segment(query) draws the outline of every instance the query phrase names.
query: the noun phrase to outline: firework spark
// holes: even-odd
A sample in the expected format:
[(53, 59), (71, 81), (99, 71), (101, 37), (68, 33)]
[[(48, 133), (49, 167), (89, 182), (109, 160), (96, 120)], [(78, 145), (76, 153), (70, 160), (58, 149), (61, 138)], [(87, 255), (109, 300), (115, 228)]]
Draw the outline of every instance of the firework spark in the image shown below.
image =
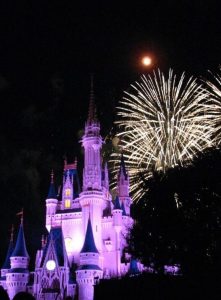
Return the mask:
[(212, 79), (210, 80), (205, 80), (207, 87), (210, 93), (210, 97), (214, 100), (213, 101), (215, 107), (214, 112), (214, 122), (216, 130), (216, 137), (215, 135), (217, 145), (220, 145), (221, 141), (221, 65), (219, 68), (219, 72), (215, 74), (214, 75), (211, 71)]
[[(117, 109), (117, 114), (118, 118), (116, 122), (119, 129), (118, 137), (120, 138), (120, 144), (125, 157), (125, 161), (130, 171), (130, 180), (132, 196), (134, 200), (139, 199), (143, 194), (141, 174), (146, 180), (151, 175), (151, 170), (160, 170), (164, 171), (167, 169), (191, 160), (197, 153), (213, 145), (214, 139), (214, 102), (209, 99), (209, 92), (205, 89), (192, 77), (186, 80), (184, 72), (178, 79), (171, 69), (167, 79), (159, 69), (151, 75), (141, 77), (140, 81), (131, 86), (132, 92), (126, 92)], [(117, 154), (114, 154), (114, 161), (118, 160)]]

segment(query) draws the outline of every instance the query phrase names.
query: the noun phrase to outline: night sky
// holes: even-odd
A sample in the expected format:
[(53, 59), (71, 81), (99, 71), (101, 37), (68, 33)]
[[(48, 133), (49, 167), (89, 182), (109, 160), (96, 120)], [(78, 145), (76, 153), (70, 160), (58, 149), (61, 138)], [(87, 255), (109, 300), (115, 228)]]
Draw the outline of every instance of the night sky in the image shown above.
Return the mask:
[[(44, 203), (49, 183), (50, 170), (54, 167), (57, 183), (61, 181), (63, 158), (66, 154), (71, 161), (76, 154), (82, 162), (79, 140), (87, 115), (90, 87), (90, 74), (94, 73), (94, 86), (99, 117), (102, 125), (102, 135), (106, 136), (111, 130), (115, 116), (115, 108), (123, 93), (142, 74), (158, 68), (166, 72), (172, 67), (177, 74), (184, 71), (189, 75), (207, 77), (208, 70), (217, 71), (221, 60), (221, 43), (220, 6), (219, 1), (156, 1), (146, 1), (145, 5), (137, 2), (132, 5), (111, 1), (85, 2), (81, 6), (74, 1), (3, 1), (0, 5), (0, 134), (1, 144), (0, 155), (1, 217), (0, 236), (1, 241), (0, 263), (5, 256), (9, 235), (9, 228), (13, 222), (17, 231), (18, 219), (14, 216), (23, 206), (26, 214), (25, 225), (27, 242), (31, 252), (40, 245), (39, 241), (44, 225)], [(151, 54), (154, 60), (152, 69), (144, 69), (139, 62), (144, 53)]]

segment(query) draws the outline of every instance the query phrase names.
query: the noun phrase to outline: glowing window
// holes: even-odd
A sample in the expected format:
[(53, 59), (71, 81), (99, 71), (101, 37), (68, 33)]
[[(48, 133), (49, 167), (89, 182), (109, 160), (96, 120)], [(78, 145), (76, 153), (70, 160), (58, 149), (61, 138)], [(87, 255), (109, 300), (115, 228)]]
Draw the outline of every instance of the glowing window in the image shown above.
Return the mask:
[(70, 196), (71, 194), (71, 190), (70, 189), (66, 189), (65, 192), (65, 196)]
[(67, 252), (71, 252), (73, 247), (72, 246), (72, 239), (70, 237), (66, 237), (65, 240), (65, 244)]
[(46, 268), (50, 271), (53, 271), (55, 269), (56, 265), (55, 261), (53, 260), (48, 260), (46, 264)]
[(66, 199), (65, 202), (65, 208), (70, 208), (71, 207), (71, 203), (70, 199)]

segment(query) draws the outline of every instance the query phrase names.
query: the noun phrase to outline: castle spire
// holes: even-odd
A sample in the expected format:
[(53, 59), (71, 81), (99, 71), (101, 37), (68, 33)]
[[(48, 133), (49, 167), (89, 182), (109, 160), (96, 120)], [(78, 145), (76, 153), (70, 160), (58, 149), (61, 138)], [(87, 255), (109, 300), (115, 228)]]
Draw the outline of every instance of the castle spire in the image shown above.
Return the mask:
[(10, 238), (10, 242), (13, 242), (14, 238), (14, 225), (12, 224)]
[(96, 111), (94, 101), (93, 84), (93, 80), (91, 80), (91, 91), (90, 95), (89, 108), (88, 119), (85, 125), (85, 132), (81, 142), (84, 149), (84, 163), (83, 186), (83, 190), (93, 189), (100, 190), (102, 189), (101, 182), (101, 156), (100, 152), (102, 145), (102, 138), (100, 135), (100, 124), (96, 116)]
[(119, 173), (118, 171), (117, 188), (117, 193), (119, 197), (120, 201), (122, 205), (121, 208), (123, 212), (124, 217), (125, 215), (130, 216), (130, 209), (131, 201), (132, 201), (129, 194), (129, 177), (128, 173), (126, 169), (124, 157), (123, 153), (121, 153), (120, 164)]
[(94, 98), (94, 78), (92, 73), (91, 75), (91, 82), (90, 99), (89, 103), (88, 118), (88, 123), (91, 124), (92, 122), (97, 120), (96, 113), (96, 108)]
[(23, 214), (22, 212), (21, 221), (21, 222), (18, 234), (16, 243), (15, 248), (11, 256), (12, 257), (24, 257), (29, 258), (28, 252), (27, 251), (25, 239), (24, 235), (23, 224)]
[(57, 197), (55, 190), (54, 181), (54, 173), (52, 168), (51, 174), (51, 178), (50, 185), (48, 193), (47, 199), (56, 199)]
[(98, 251), (95, 244), (94, 239), (92, 227), (91, 223), (90, 216), (89, 217), (87, 227), (85, 238), (84, 244), (81, 250), (81, 253), (89, 253), (87, 252), (92, 253), (90, 252), (94, 253), (98, 253)]
[(119, 198), (120, 197), (116, 196), (114, 204), (114, 210), (122, 210), (122, 208), (120, 204)]
[(125, 179), (127, 179), (127, 175), (128, 177), (125, 165), (124, 156), (122, 152), (121, 156), (120, 167), (119, 175), (121, 175), (119, 176), (124, 175)]

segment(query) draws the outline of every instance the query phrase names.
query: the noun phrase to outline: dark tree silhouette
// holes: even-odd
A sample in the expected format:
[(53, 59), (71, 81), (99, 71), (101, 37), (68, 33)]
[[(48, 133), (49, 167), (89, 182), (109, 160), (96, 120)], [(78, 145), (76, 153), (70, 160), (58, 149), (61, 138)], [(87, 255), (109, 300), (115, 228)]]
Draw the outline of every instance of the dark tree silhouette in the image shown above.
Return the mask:
[(146, 190), (146, 196), (133, 206), (133, 213), (136, 221), (129, 237), (129, 241), (131, 245), (130, 249), (131, 253), (143, 261), (145, 265), (154, 264), (157, 271), (162, 271), (165, 264), (181, 263), (183, 273), (201, 273), (215, 272), (217, 273), (221, 271), (221, 226), (220, 222), (221, 210), (221, 153), (220, 149), (211, 149), (206, 152), (201, 154), (195, 159), (191, 165), (184, 167), (179, 166), (164, 173), (154, 173), (152, 178), (148, 182), (144, 182), (144, 187)]

